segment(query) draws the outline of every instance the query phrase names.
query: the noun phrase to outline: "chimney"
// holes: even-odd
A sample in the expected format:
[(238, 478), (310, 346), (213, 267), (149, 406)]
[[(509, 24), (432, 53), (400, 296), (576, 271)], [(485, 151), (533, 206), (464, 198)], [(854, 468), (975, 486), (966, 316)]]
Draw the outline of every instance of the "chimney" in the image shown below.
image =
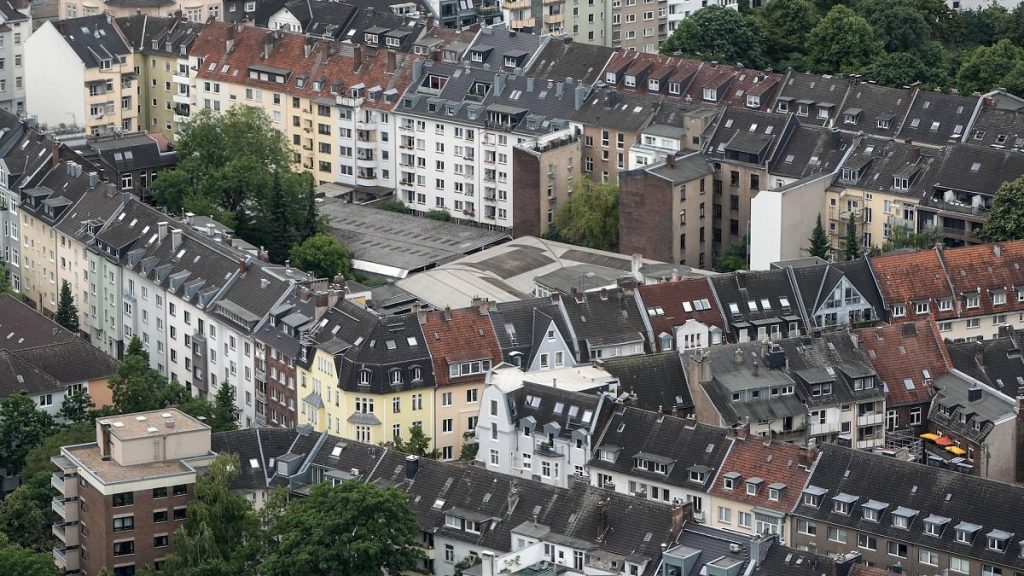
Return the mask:
[(586, 87), (581, 85), (577, 85), (575, 89), (575, 110), (580, 110), (585, 102), (588, 94), (588, 91)]
[(842, 138), (839, 129), (835, 128), (830, 130), (830, 135), (831, 145), (833, 150), (839, 150), (842, 142)]
[(976, 402), (982, 399), (982, 388), (979, 386), (973, 386), (967, 389), (967, 400), (970, 402)]
[(315, 41), (311, 37), (306, 37), (304, 43), (304, 58), (308, 58), (312, 52)]
[(362, 64), (363, 52), (363, 48), (360, 44), (353, 47), (352, 60), (352, 71), (357, 73), (360, 69)]
[(60, 143), (56, 141), (51, 141), (51, 169), (57, 168), (60, 163)]
[(387, 69), (387, 73), (395, 73), (397, 70), (397, 52), (394, 50), (388, 50), (386, 55)]
[(609, 528), (609, 521), (606, 501), (603, 500), (598, 502), (596, 506), (597, 510), (597, 538), (602, 541)]
[(158, 242), (162, 242), (166, 238), (168, 229), (168, 222), (164, 221), (158, 223)]
[(487, 317), (489, 314), (489, 310), (490, 306), (488, 300), (485, 298), (480, 300), (477, 304), (480, 316)]
[(258, 260), (265, 262), (269, 262), (269, 254), (266, 250), (264, 246), (260, 246), (258, 252)]
[(275, 31), (268, 31), (265, 36), (264, 42), (263, 59), (269, 59), (273, 53), (277, 37)]
[(101, 458), (111, 458), (111, 423), (108, 421), (98, 420), (97, 424), (100, 432), (97, 436), (99, 441), (99, 449)]
[(634, 280), (641, 282), (644, 280), (641, 273), (642, 261), (642, 255), (638, 253), (631, 254), (631, 275)]
[(614, 90), (609, 90), (606, 94), (606, 105), (609, 107), (614, 107), (617, 103), (617, 92)]
[(180, 246), (182, 242), (182, 230), (178, 229), (171, 230), (172, 246), (172, 251), (176, 252)]
[(691, 520), (693, 515), (692, 507), (692, 503), (687, 502), (674, 505), (671, 512), (672, 522), (672, 529), (673, 539), (681, 532), (685, 524)]
[(247, 257), (243, 257), (239, 259), (239, 273), (244, 275), (247, 271)]
[(561, 82), (557, 82), (555, 85), (555, 93), (556, 97), (561, 98), (564, 92), (564, 84)]
[(750, 544), (750, 557), (755, 566), (760, 566), (763, 562), (770, 548), (775, 536), (770, 534), (762, 534), (751, 539)]
[(918, 147), (913, 147), (911, 151), (911, 164), (915, 164), (919, 162), (921, 158), (921, 149)]
[(753, 360), (752, 365), (752, 376), (756, 378), (759, 374), (759, 364), (757, 360)]
[(481, 576), (498, 576), (495, 565), (495, 557), (493, 552), (487, 551), (483, 551), (480, 553), (481, 571)]
[(535, 85), (535, 81), (534, 77), (531, 76), (527, 77), (526, 91), (529, 92), (533, 92)]
[(734, 361), (736, 364), (740, 364), (744, 363), (744, 355), (743, 350), (739, 347), (737, 347), (734, 352)]
[(228, 55), (232, 52), (235, 45), (235, 36), (236, 32), (234, 26), (229, 26), (226, 32), (225, 47), (225, 51)]
[(405, 478), (408, 480), (413, 480), (416, 475), (418, 471), (419, 461), (419, 457), (414, 455), (408, 455), (405, 459)]
[(89, 184), (90, 188), (97, 186), (99, 182), (99, 174), (95, 172), (88, 172)]
[(446, 306), (444, 310), (442, 312), (442, 316), (443, 320), (447, 322), (452, 320), (450, 319), (452, 319), (450, 306)]
[(676, 158), (674, 154), (675, 153), (671, 153), (667, 155), (665, 161), (668, 167), (673, 168), (676, 166)]
[(985, 348), (981, 341), (976, 341), (974, 347), (974, 357), (976, 364), (980, 367), (984, 366), (985, 363), (984, 358), (984, 354)]
[(500, 96), (504, 90), (505, 84), (505, 75), (500, 73), (495, 75), (494, 84), (494, 94)]

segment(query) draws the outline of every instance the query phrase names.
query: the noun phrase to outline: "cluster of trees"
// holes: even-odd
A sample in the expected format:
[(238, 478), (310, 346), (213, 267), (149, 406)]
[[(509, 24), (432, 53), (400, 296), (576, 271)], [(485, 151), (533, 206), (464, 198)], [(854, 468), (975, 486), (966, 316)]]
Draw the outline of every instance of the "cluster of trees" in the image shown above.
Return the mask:
[(610, 182), (600, 183), (587, 178), (572, 181), (571, 186), (573, 191), (569, 200), (560, 206), (554, 216), (554, 228), (546, 234), (547, 238), (599, 250), (616, 251), (618, 247), (618, 230), (619, 224), (618, 207), (619, 193), (617, 184)]
[(174, 170), (163, 173), (153, 184), (155, 201), (172, 213), (189, 212), (209, 216), (234, 229), (236, 235), (254, 245), (266, 247), (272, 261), (282, 263), (292, 256), (293, 248), (327, 230), (326, 223), (318, 213), (312, 175), (292, 170), (292, 151), (283, 133), (276, 129), (262, 110), (248, 106), (234, 106), (222, 114), (203, 109), (182, 130), (180, 139), (176, 144), (178, 163)]
[(736, 11), (719, 6), (703, 8), (682, 22), (662, 45), (661, 52), (729, 63), (740, 63), (753, 68), (793, 69), (825, 74), (859, 74), (882, 85), (903, 86), (919, 81), (930, 87), (955, 87), (966, 93), (1002, 87), (1015, 94), (1024, 95), (1024, 6), (1010, 10), (995, 4), (980, 10), (959, 11), (950, 9), (944, 0), (773, 0), (761, 8)]
[(979, 233), (979, 238), (987, 242), (995, 242), (1024, 239), (1024, 176), (1014, 180), (1003, 183), (993, 199), (993, 209)]
[[(67, 395), (56, 418), (39, 409), (33, 399), (24, 392), (12, 395), (0, 401), (0, 469), (10, 476), (19, 476), (23, 483), (0, 502), (0, 565), (25, 567), (11, 573), (35, 575), (50, 574), (53, 563), (51, 549), (55, 543), (49, 527), (56, 520), (49, 504), (53, 495), (49, 480), (53, 470), (50, 458), (59, 454), (62, 446), (95, 442), (94, 419), (115, 414), (162, 409), (173, 406), (195, 417), (201, 417), (216, 431), (236, 430), (238, 413), (235, 404), (235, 390), (229, 383), (222, 383), (213, 402), (193, 396), (177, 382), (170, 382), (148, 365), (148, 354), (137, 337), (128, 346), (124, 360), (108, 384), (112, 392), (113, 405), (96, 410), (86, 390)], [(49, 567), (37, 572), (36, 565)]]

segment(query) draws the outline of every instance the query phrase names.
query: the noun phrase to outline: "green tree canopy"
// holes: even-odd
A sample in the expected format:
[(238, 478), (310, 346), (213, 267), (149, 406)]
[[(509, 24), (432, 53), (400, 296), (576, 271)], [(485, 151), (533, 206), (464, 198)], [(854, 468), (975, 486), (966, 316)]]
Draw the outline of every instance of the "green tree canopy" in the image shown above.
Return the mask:
[(13, 289), (11, 284), (9, 272), (5, 262), (0, 259), (0, 296), (13, 293)]
[(618, 245), (618, 187), (612, 183), (596, 183), (587, 177), (574, 182), (574, 191), (570, 199), (559, 208), (555, 215), (555, 223), (560, 238), (570, 243), (596, 249), (614, 251)]
[(1003, 183), (993, 198), (993, 204), (991, 213), (978, 234), (979, 238), (987, 242), (997, 242), (1024, 239), (1024, 176), (1015, 180)]
[(42, 551), (48, 551), (51, 533), (47, 517), (48, 510), (41, 507), (38, 502), (34, 500), (28, 486), (21, 486), (5, 497), (0, 503), (0, 532), (6, 535), (10, 542), (27, 549)]
[(56, 322), (77, 335), (79, 332), (79, 319), (78, 310), (69, 284), (65, 279), (61, 286), (58, 307), (56, 314)]
[(4, 573), (21, 576), (56, 576), (60, 574), (54, 563), (52, 552), (40, 552), (10, 544), (0, 547), (0, 564), (3, 568)]
[(878, 59), (863, 70), (863, 74), (866, 79), (874, 81), (880, 84), (891, 86), (906, 86), (918, 81), (925, 81), (932, 73), (932, 69), (914, 54), (906, 52), (898, 52), (894, 53), (884, 53)]
[(828, 238), (824, 230), (820, 213), (819, 213), (809, 241), (810, 245), (809, 254), (826, 260), (829, 260), (830, 244)]
[(339, 274), (347, 277), (351, 277), (352, 254), (331, 234), (321, 233), (308, 238), (302, 243), (292, 248), (291, 253), (291, 265), (303, 271), (310, 272), (316, 278), (334, 279)]
[(746, 17), (735, 10), (717, 5), (713, 5), (698, 10), (691, 17), (681, 21), (671, 36), (662, 43), (661, 52), (667, 54), (680, 53), (685, 56), (696, 57), (732, 64), (741, 63), (749, 67), (760, 68), (765, 64), (764, 51), (764, 35), (754, 20)]
[(731, 244), (726, 250), (718, 267), (720, 271), (727, 272), (749, 269), (749, 240), (747, 236), (744, 236), (741, 241)]
[(809, 33), (807, 37), (808, 63), (812, 71), (831, 74), (857, 72), (875, 60), (882, 50), (882, 46), (870, 24), (862, 17), (844, 5), (837, 5), (828, 12)]
[(761, 27), (765, 32), (766, 40), (766, 50), (771, 61), (778, 66), (791, 65), (800, 69), (807, 33), (814, 28), (820, 19), (820, 15), (815, 5), (809, 0), (771, 0), (759, 14), (762, 22)]
[(412, 455), (420, 456), (435, 459), (439, 458), (439, 450), (431, 448), (431, 437), (426, 434), (421, 425), (415, 424), (409, 428), (409, 439), (404, 441), (400, 437), (396, 436), (394, 440), (396, 450)]
[(383, 573), (398, 574), (415, 567), (421, 555), (416, 545), (421, 530), (403, 492), (394, 488), (381, 489), (369, 484), (357, 482), (347, 482), (334, 486), (320, 484), (312, 488), (308, 498), (293, 501), (282, 515), (269, 527), (270, 547), (258, 571), (264, 576), (379, 576)]
[(886, 241), (881, 250), (883, 253), (906, 248), (923, 249), (931, 247), (942, 241), (942, 235), (933, 229), (930, 229), (915, 233), (912, 229), (905, 226), (893, 226)]
[(931, 36), (931, 28), (922, 13), (905, 0), (860, 0), (857, 5), (857, 10), (874, 30), (885, 50), (892, 52), (913, 52), (926, 44)]
[(27, 453), (33, 448), (40, 445), (45, 437), (55, 430), (55, 422), (49, 414), (37, 408), (36, 403), (26, 392), (23, 391), (0, 400), (0, 468), (12, 475), (19, 474), (23, 466)]
[(424, 214), (424, 217), (430, 219), (445, 222), (451, 221), (451, 214), (447, 210), (441, 209), (433, 209)]
[(91, 410), (95, 407), (86, 388), (82, 388), (66, 394), (60, 409), (58, 416), (68, 422), (82, 422), (92, 419)]
[(855, 212), (851, 211), (847, 225), (847, 231), (844, 246), (844, 254), (846, 260), (853, 260), (859, 258), (861, 254), (859, 236), (857, 226), (857, 221)]
[(1024, 61), (1024, 49), (1015, 45), (1009, 40), (1004, 39), (991, 46), (980, 46), (965, 56), (957, 75), (957, 82), (963, 92), (980, 91), (985, 92), (996, 87), (1002, 87), (1019, 92), (1024, 87), (1019, 79), (1022, 75), (1021, 65)]

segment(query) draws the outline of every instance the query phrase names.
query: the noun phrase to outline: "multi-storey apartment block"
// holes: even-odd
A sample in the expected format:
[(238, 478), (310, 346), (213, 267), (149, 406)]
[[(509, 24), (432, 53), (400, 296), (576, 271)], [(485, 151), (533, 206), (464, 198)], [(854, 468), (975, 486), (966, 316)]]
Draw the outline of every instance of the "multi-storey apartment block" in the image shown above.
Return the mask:
[(0, 57), (4, 64), (0, 69), (0, 110), (20, 115), (25, 113), (25, 82), (26, 68), (24, 64), (25, 42), (33, 30), (32, 19), (27, 2), (14, 1), (5, 3), (0, 9), (0, 23), (2, 27), (0, 34)]

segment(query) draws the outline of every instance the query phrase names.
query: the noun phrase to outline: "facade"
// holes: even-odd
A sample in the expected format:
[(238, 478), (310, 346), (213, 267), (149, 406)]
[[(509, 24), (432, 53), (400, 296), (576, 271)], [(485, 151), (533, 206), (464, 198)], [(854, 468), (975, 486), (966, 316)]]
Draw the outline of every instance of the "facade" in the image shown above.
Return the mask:
[(513, 236), (542, 236), (554, 229), (554, 218), (559, 208), (570, 200), (573, 189), (581, 177), (581, 138), (577, 134), (562, 136), (556, 139), (546, 139), (531, 147), (516, 146), (512, 152), (513, 180), (524, 193), (513, 195), (513, 219), (511, 232)]
[(135, 53), (111, 18), (98, 15), (45, 23), (25, 42), (26, 99), (29, 103), (27, 112), (42, 124), (54, 129), (65, 125), (76, 126), (93, 136), (139, 131), (138, 73)]
[(651, 336), (636, 296), (636, 282), (628, 280), (623, 282), (621, 287), (613, 290), (603, 289), (597, 292), (579, 292), (573, 289), (573, 294), (561, 300), (567, 324), (571, 326), (575, 342), (573, 347), (579, 355), (577, 362), (584, 362), (617, 357), (643, 354), (651, 349)]
[(792, 338), (807, 333), (807, 324), (796, 293), (785, 269), (743, 272), (712, 276), (710, 280), (726, 324), (725, 328), (728, 342), (762, 342), (767, 339)]
[(123, 193), (129, 193), (141, 200), (148, 199), (152, 196), (150, 188), (160, 172), (173, 167), (176, 161), (176, 155), (168, 142), (158, 134), (137, 133), (88, 139), (78, 151), (86, 162), (96, 168), (104, 180), (113, 184)]
[(792, 266), (780, 263), (787, 271), (796, 290), (797, 295), (812, 327), (830, 329), (838, 327), (867, 325), (886, 318), (886, 312), (866, 258), (854, 260), (806, 266)]
[(150, 2), (139, 0), (105, 0), (99, 4), (86, 0), (58, 0), (57, 18), (61, 20), (104, 14), (116, 18), (130, 17), (138, 14), (154, 17), (174, 17), (179, 13), (190, 22), (201, 23), (211, 19), (219, 20), (221, 16), (222, 3), (212, 0), (158, 0)]
[(33, 22), (28, 3), (15, 1), (4, 4), (0, 9), (0, 24), (3, 28), (0, 32), (0, 56), (6, 64), (0, 71), (0, 110), (22, 116), (25, 112), (25, 81), (26, 69), (24, 65), (25, 43), (33, 31)]
[(489, 313), (502, 353), (501, 362), (514, 366), (525, 372), (533, 372), (556, 369), (562, 367), (575, 367), (577, 363), (576, 345), (572, 330), (566, 319), (560, 297), (546, 297), (509, 302), (495, 303)]
[[(96, 443), (61, 447), (61, 454), (51, 459), (58, 469), (51, 482), (58, 492), (52, 506), (58, 517), (53, 530), (59, 542), (53, 553), (57, 567), (65, 573), (97, 574), (104, 569), (127, 575), (146, 565), (159, 569), (167, 555), (173, 552), (173, 532), (184, 523), (198, 473), (197, 468), (207, 465), (213, 458), (210, 427), (172, 407), (163, 411), (129, 414), (96, 420)], [(154, 439), (160, 439), (160, 450), (153, 451)]]
[(638, 286), (638, 292), (643, 306), (646, 311), (658, 350), (662, 352), (673, 350), (681, 351), (705, 347), (724, 343), (724, 321), (708, 278), (686, 278), (681, 280)]

